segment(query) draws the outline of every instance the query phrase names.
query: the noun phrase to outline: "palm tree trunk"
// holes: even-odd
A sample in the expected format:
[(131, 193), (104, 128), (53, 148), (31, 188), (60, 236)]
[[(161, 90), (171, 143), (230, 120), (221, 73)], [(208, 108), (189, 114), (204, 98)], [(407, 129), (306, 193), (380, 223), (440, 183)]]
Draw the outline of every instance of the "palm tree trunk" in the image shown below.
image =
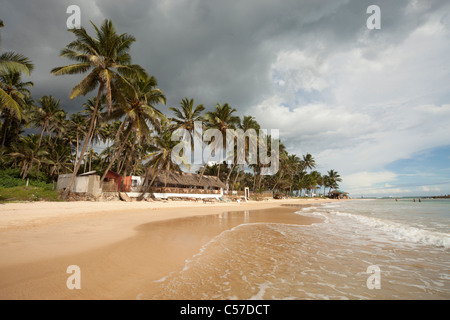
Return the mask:
[(40, 148), (41, 144), (41, 143), (45, 129), (45, 124), (44, 127), (43, 127), (41, 132), (40, 137), (38, 144), (38, 149)]
[[(96, 102), (90, 123), (90, 126), (84, 143), (80, 154), (80, 159), (83, 159), (84, 155), (85, 152), (90, 139), (89, 139), (93, 131), (95, 121), (100, 99), (101, 94), (103, 90), (103, 86), (101, 83), (99, 88)], [(73, 173), (68, 185), (61, 196), (61, 198), (65, 200), (68, 196), (70, 192), (70, 190), (74, 182), (82, 161), (78, 161), (76, 165)]]
[(255, 172), (253, 182), (253, 192), (256, 192), (256, 184), (258, 176), (258, 173), (255, 167)]
[(78, 157), (79, 143), (79, 139), (78, 132), (77, 130), (76, 139), (77, 137), (76, 142), (76, 152), (75, 156), (74, 171), (76, 166), (76, 165), (78, 161)]
[[(114, 155), (109, 164), (102, 177), (101, 176), (100, 184), (102, 184), (105, 178), (107, 173), (110, 169), (115, 161), (121, 153), (131, 133), (131, 130), (129, 130), (129, 132), (124, 140), (120, 146), (118, 150)], [(118, 141), (117, 134), (116, 135), (116, 141)], [(118, 129), (121, 130), (121, 128)]]
[[(236, 160), (233, 164), (233, 165), (228, 175), (227, 174), (226, 183), (228, 185), (231, 175), (236, 165), (236, 161), (237, 162)], [(229, 190), (229, 187), (228, 188)]]
[(8, 128), (10, 125), (11, 121), (11, 117), (8, 111), (4, 110), (2, 110), (2, 111), (4, 115), (5, 119), (2, 126), (1, 140), (2, 138), (1, 145), (2, 147), (5, 146), (7, 133), (8, 133)]
[(22, 168), (21, 172), (22, 176), (22, 180), (24, 180), (26, 176), (27, 163), (25, 162)]
[[(137, 199), (137, 201), (141, 201), (144, 197), (144, 196), (150, 189), (154, 181), (161, 171), (162, 170), (162, 166), (161, 168), (159, 168), (155, 174), (152, 178), (152, 179), (145, 189), (144, 189), (142, 193)], [(147, 171), (147, 175), (148, 177), (148, 173)], [(146, 180), (145, 178), (144, 182)]]
[(261, 187), (262, 175), (260, 171), (259, 175), (258, 184), (258, 191)]
[(201, 181), (204, 173), (206, 169), (206, 165), (207, 166), (210, 159), (212, 155), (215, 150), (215, 149), (214, 147), (210, 154), (208, 159), (203, 168), (199, 178), (199, 182)]
[[(131, 150), (127, 158), (124, 170), (122, 182), (122, 186), (121, 186), (120, 190), (123, 191), (123, 187), (127, 173), (129, 167), (131, 162), (133, 151), (134, 153), (134, 148), (136, 141), (136, 139), (137, 135), (135, 134), (133, 139), (132, 146)], [(132, 130), (131, 129), (125, 141), (127, 140)], [(130, 188), (131, 186), (131, 179), (130, 181)]]
[(238, 170), (238, 171), (233, 182), (232, 186), (232, 190), (234, 190), (234, 186), (236, 183), (237, 179), (240, 174), (241, 170), (242, 172), (243, 167), (240, 167)]

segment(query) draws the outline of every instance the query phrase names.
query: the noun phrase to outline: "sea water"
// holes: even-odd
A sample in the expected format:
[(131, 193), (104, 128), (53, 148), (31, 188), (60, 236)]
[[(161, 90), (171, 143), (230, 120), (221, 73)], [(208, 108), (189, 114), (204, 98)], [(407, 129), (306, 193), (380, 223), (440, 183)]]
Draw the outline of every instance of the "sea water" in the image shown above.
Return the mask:
[(206, 244), (197, 254), (187, 261), (183, 269), (160, 280), (158, 295), (152, 298), (183, 299), (450, 299), (450, 201), (425, 199), (420, 202), (410, 199), (388, 200), (368, 200), (340, 201), (304, 208), (295, 212), (295, 214), (320, 218), (320, 222), (309, 225), (302, 225), (278, 223), (243, 223), (221, 233)]

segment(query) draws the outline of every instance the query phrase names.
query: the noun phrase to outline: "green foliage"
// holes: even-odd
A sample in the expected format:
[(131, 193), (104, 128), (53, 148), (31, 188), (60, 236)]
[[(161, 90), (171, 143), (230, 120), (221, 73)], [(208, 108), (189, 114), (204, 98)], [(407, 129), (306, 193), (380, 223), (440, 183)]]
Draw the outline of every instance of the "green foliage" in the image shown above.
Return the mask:
[(0, 203), (5, 202), (34, 201), (39, 201), (43, 200), (48, 201), (58, 201), (58, 196), (57, 192), (53, 190), (53, 183), (46, 183), (44, 179), (45, 175), (40, 173), (40, 179), (31, 179), (30, 177), (28, 187), (26, 187), (26, 180), (22, 180), (20, 177), (20, 169), (9, 168), (9, 169), (0, 170)]
[[(21, 187), (26, 187), (26, 180), (21, 180), (20, 169), (8, 168), (9, 169), (0, 170), (0, 187), (6, 188)], [(40, 172), (39, 179), (31, 178), (30, 177), (28, 186), (38, 187), (47, 190), (51, 190), (53, 185), (53, 184), (45, 182), (46, 177), (44, 173)], [(35, 173), (33, 171), (31, 176), (35, 177)]]
[(47, 186), (46, 188), (31, 186), (27, 187), (21, 186), (16, 186), (18, 187), (6, 188), (0, 187), (0, 203), (5, 202), (35, 201), (58, 201), (58, 193), (55, 191), (51, 191), (51, 185), (49, 190)]

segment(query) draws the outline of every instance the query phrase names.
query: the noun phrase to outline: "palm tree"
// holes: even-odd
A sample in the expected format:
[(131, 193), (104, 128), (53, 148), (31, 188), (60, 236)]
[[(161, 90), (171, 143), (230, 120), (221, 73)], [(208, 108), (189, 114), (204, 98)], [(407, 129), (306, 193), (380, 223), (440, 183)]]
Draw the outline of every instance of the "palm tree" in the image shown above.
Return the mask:
[(15, 119), (19, 121), (23, 118), (25, 109), (31, 102), (29, 87), (33, 86), (33, 82), (23, 82), (20, 73), (14, 72), (16, 73), (0, 73), (0, 90), (8, 99), (1, 100), (1, 96), (0, 98), (1, 114), (4, 120), (3, 123), (2, 128), (0, 145), (5, 147), (8, 134), (8, 130), (10, 129), (11, 122)]
[(303, 170), (312, 169), (316, 167), (316, 163), (314, 159), (311, 154), (307, 153), (309, 154), (303, 155), (302, 163), (303, 165)]
[(289, 155), (287, 151), (283, 150), (279, 152), (279, 169), (276, 175), (277, 177), (273, 186), (272, 189), (275, 190), (276, 188), (282, 180), (283, 178), (284, 180), (287, 174), (289, 177), (292, 163), (292, 159)]
[(53, 96), (44, 96), (37, 101), (41, 106), (36, 110), (35, 115), (33, 122), (37, 127), (41, 127), (41, 131), (40, 138), (38, 143), (38, 147), (40, 147), (42, 140), (44, 132), (46, 132), (50, 135), (52, 131), (57, 128), (54, 124), (60, 121), (61, 118), (65, 118), (66, 114), (64, 110), (59, 107), (59, 100), (55, 100)]
[(313, 171), (309, 174), (313, 177), (314, 185), (314, 193), (318, 194), (317, 193), (317, 189), (319, 188), (319, 190), (323, 182), (323, 179), (321, 173), (317, 171)]
[(342, 178), (340, 176), (337, 171), (331, 170), (327, 172), (328, 174), (329, 180), (329, 184), (328, 186), (330, 187), (329, 192), (331, 191), (331, 188), (338, 188), (338, 182), (341, 182), (342, 180)]
[(326, 190), (326, 188), (330, 186), (330, 179), (328, 175), (323, 175), (322, 178), (322, 184), (324, 188), (323, 193), (324, 197), (325, 196)]
[[(241, 119), (237, 127), (245, 132), (249, 130), (255, 130), (257, 135), (260, 129), (259, 124), (253, 116), (244, 116), (242, 120)], [(248, 163), (252, 162), (249, 158), (249, 151), (258, 146), (252, 144), (256, 142), (251, 139), (245, 139), (244, 144), (244, 153), (245, 161)], [(241, 171), (244, 170), (244, 165), (241, 165), (236, 174), (233, 184), (233, 187), (236, 182), (238, 176)], [(228, 182), (236, 164), (237, 164), (237, 161), (234, 161), (232, 168), (229, 173), (227, 177), (226, 183), (228, 186)], [(234, 153), (237, 155), (237, 152)], [(257, 145), (257, 140), (256, 143)], [(257, 155), (252, 155), (255, 156)]]
[(152, 152), (147, 155), (143, 160), (150, 160), (144, 165), (147, 167), (146, 172), (146, 176), (144, 180), (144, 186), (148, 181), (149, 177), (152, 176), (151, 180), (138, 198), (139, 201), (143, 199), (144, 195), (149, 191), (156, 177), (163, 171), (166, 175), (171, 171), (181, 171), (180, 167), (177, 162), (188, 165), (184, 154), (176, 154), (173, 152), (180, 142), (172, 140), (172, 131), (168, 124), (163, 120), (161, 127), (156, 129), (157, 135), (152, 138), (151, 147), (152, 145)]
[[(116, 99), (120, 98), (120, 88), (130, 86), (124, 76), (136, 76), (145, 74), (145, 71), (140, 66), (131, 64), (131, 57), (129, 53), (131, 45), (135, 40), (135, 37), (125, 34), (118, 35), (111, 21), (105, 20), (99, 29), (93, 22), (92, 24), (96, 31), (96, 38), (91, 37), (84, 28), (74, 29), (68, 30), (76, 36), (76, 39), (67, 45), (61, 52), (60, 56), (74, 61), (76, 63), (55, 68), (50, 72), (55, 75), (70, 75), (90, 72), (72, 89), (70, 96), (71, 99), (81, 95), (85, 95), (98, 87), (97, 98), (93, 113), (91, 118), (88, 132), (80, 154), (80, 159), (84, 158), (83, 157), (92, 134), (101, 96), (105, 93), (108, 108), (111, 109), (113, 97)], [(78, 161), (73, 174), (66, 189), (61, 198), (67, 198), (82, 161)]]
[[(192, 98), (189, 100), (185, 97), (180, 104), (180, 108), (170, 107), (169, 110), (173, 111), (175, 116), (169, 119), (174, 122), (174, 130), (180, 129), (184, 129), (188, 132), (190, 136), (189, 138), (191, 142), (191, 150), (194, 151), (194, 142), (196, 138), (200, 138), (201, 133), (195, 131), (195, 122), (202, 122), (203, 118), (201, 114), (206, 108), (201, 104), (197, 105), (194, 109), (194, 99)], [(187, 137), (183, 137), (183, 141), (187, 139)]]
[(27, 136), (21, 136), (19, 142), (14, 147), (15, 152), (10, 153), (9, 156), (19, 159), (19, 161), (22, 165), (21, 175), (23, 180), (25, 179), (32, 168), (34, 164), (38, 164), (37, 177), (39, 177), (39, 165), (42, 163), (49, 163), (48, 158), (47, 160), (48, 152), (43, 148), (38, 147), (39, 135), (29, 135)]
[(51, 165), (49, 174), (50, 176), (54, 175), (58, 175), (62, 172), (71, 172), (71, 150), (70, 146), (66, 145), (62, 140), (58, 140), (55, 144), (51, 146), (51, 151), (48, 155), (48, 159)]
[[(218, 178), (220, 174), (221, 158), (221, 153), (223, 152), (223, 148), (227, 143), (226, 138), (227, 140), (226, 129), (235, 129), (240, 121), (239, 117), (232, 115), (237, 111), (235, 108), (231, 108), (227, 102), (223, 105), (216, 103), (215, 110), (205, 113), (206, 127), (210, 129), (215, 129), (219, 130), (222, 135), (222, 141), (212, 141), (210, 145), (211, 149), (211, 153), (207, 163), (212, 155), (217, 149), (219, 152), (219, 169), (217, 175)], [(201, 180), (207, 165), (206, 163), (202, 170), (200, 176), (200, 180)]]
[(156, 128), (160, 128), (162, 121), (167, 121), (166, 117), (155, 107), (156, 104), (166, 104), (166, 98), (162, 91), (156, 88), (157, 82), (155, 78), (151, 76), (146, 76), (139, 79), (130, 79), (132, 87), (124, 93), (124, 100), (118, 105), (119, 111), (119, 115), (125, 114), (125, 118), (116, 135), (115, 145), (119, 145), (119, 140), (121, 132), (126, 124), (125, 131), (126, 135), (110, 162), (101, 179), (102, 183), (105, 178), (107, 173), (117, 158), (121, 153), (127, 142), (132, 132), (134, 132), (134, 142), (149, 138), (151, 134), (149, 124)]
[(75, 169), (78, 162), (79, 144), (85, 137), (87, 132), (87, 123), (85, 117), (83, 117), (80, 113), (77, 113), (70, 115), (68, 125), (69, 135), (73, 137), (72, 139), (75, 139), (75, 154), (74, 169)]
[[(29, 59), (23, 55), (16, 53), (12, 51), (8, 51), (0, 54), (0, 75), (3, 76), (7, 74), (24, 73), (29, 76), (33, 70), (34, 66)], [(22, 115), (21, 112), (21, 107), (18, 102), (1, 87), (0, 88), (0, 113), (4, 109), (8, 109), (11, 113), (15, 114), (18, 119), (20, 119)], [(0, 19), (0, 28), (4, 27), (4, 22)]]
[(91, 162), (92, 155), (94, 154), (93, 147), (94, 143), (99, 141), (101, 138), (101, 131), (105, 124), (105, 115), (101, 114), (104, 107), (104, 100), (106, 99), (102, 99), (98, 104), (97, 111), (94, 116), (95, 107), (97, 104), (96, 98), (91, 96), (82, 106), (83, 110), (80, 114), (87, 119), (94, 118), (94, 123), (93, 128), (94, 128), (90, 136), (86, 153), (89, 154), (84, 159), (84, 172), (86, 172), (87, 167), (86, 162), (87, 164), (87, 158), (89, 158), (89, 162)]

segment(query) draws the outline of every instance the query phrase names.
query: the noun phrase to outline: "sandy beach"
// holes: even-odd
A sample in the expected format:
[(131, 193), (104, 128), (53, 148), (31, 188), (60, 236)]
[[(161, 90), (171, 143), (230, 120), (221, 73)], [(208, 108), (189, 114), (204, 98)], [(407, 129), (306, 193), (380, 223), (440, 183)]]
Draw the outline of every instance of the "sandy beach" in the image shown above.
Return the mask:
[[(197, 253), (211, 239), (227, 229), (250, 221), (239, 218), (219, 227), (211, 227), (207, 220), (198, 218), (202, 216), (222, 217), (220, 215), (229, 212), (255, 210), (265, 214), (254, 221), (300, 224), (311, 224), (319, 220), (291, 214), (295, 209), (283, 205), (289, 204), (302, 205), (309, 205), (332, 200), (294, 200), (276, 200), (242, 203), (210, 203), (178, 201), (160, 202), (136, 202), (128, 203), (119, 201), (103, 202), (47, 202), (0, 204), (0, 299), (124, 299), (151, 298), (148, 285), (172, 272), (183, 268), (185, 261)], [(81, 271), (81, 290), (68, 290), (66, 282), (70, 274), (66, 272), (69, 265), (78, 265)]]

